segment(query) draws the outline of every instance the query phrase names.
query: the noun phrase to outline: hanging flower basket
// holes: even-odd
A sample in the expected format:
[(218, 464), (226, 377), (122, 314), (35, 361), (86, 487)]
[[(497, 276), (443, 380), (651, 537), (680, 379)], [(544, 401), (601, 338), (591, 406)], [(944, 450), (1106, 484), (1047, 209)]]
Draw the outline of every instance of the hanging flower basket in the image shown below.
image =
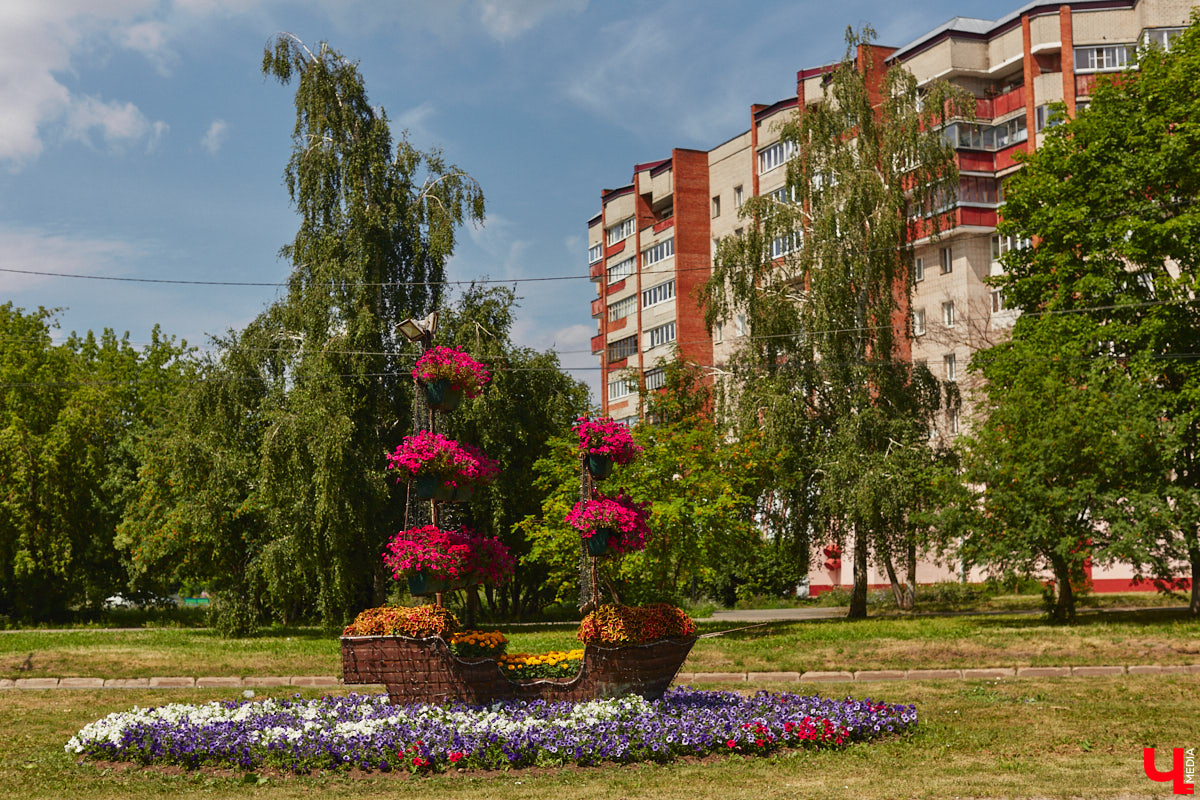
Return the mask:
[(644, 549), (650, 532), (647, 524), (649, 503), (636, 503), (626, 494), (620, 493), (614, 497), (602, 496), (577, 503), (567, 515), (565, 521), (580, 532), (582, 537), (588, 541), (589, 553), (593, 546), (589, 540), (597, 537), (603, 529), (609, 531), (606, 537), (606, 551), (624, 553)]
[(608, 543), (611, 538), (616, 538), (616, 533), (612, 528), (601, 527), (593, 530), (590, 536), (582, 536), (587, 548), (589, 555), (595, 557), (605, 556), (608, 552)]
[[(607, 458), (619, 465), (625, 465), (631, 462), (643, 449), (634, 443), (629, 428), (606, 417), (593, 420), (586, 417), (579, 417), (572, 429), (579, 437), (579, 451), (586, 456), (598, 456)], [(588, 467), (594, 477), (601, 478), (608, 476), (597, 474), (589, 457)]]
[(398, 479), (417, 482), (415, 489), (419, 498), (446, 501), (460, 501), (468, 499), (474, 490), (493, 481), (499, 475), (499, 464), (477, 448), (429, 431), (422, 431), (405, 438), (392, 454), (388, 455), (388, 469), (397, 469)]
[[(412, 374), (414, 378), (425, 386), (430, 405), (445, 411), (453, 411), (463, 397), (473, 398), (479, 395), (483, 387), (490, 379), (490, 375), (483, 365), (458, 348), (439, 346), (428, 350), (417, 361)], [(450, 397), (456, 394), (457, 398)]]
[(453, 481), (440, 474), (429, 473), (416, 476), (413, 481), (415, 493), (418, 499), (428, 500), (449, 501), (453, 499), (456, 491)]
[(420, 596), (448, 591), (449, 587), (449, 582), (443, 579), (432, 577), (429, 571), (423, 570), (417, 570), (407, 575), (407, 581), (409, 593), (414, 596)]
[(586, 465), (589, 472), (594, 479), (601, 480), (608, 478), (612, 473), (614, 465), (613, 457), (596, 453), (587, 453), (585, 456)]
[(457, 387), (448, 379), (439, 379), (424, 384), (427, 402), (434, 409), (447, 413), (455, 411), (459, 406), (464, 396), (464, 391), (461, 387)]

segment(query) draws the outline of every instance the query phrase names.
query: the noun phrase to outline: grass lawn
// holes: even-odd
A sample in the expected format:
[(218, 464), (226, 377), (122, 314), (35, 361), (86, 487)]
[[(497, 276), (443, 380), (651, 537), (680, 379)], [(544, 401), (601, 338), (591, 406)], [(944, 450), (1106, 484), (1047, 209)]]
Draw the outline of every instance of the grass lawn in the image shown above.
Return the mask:
[[(79, 765), (62, 751), (64, 742), (85, 724), (110, 712), (171, 702), (200, 702), (241, 697), (232, 690), (146, 691), (7, 691), (0, 709), (0, 796), (28, 798), (213, 798), (404, 797), (488, 798), (573, 797), (731, 798), (994, 797), (1088, 797), (1169, 796), (1169, 786), (1150, 782), (1142, 773), (1142, 747), (1191, 747), (1200, 743), (1200, 716), (1192, 713), (1200, 687), (1200, 675), (1160, 675), (1111, 678), (860, 684), (849, 688), (854, 695), (917, 704), (921, 723), (914, 735), (834, 752), (792, 752), (765, 759), (719, 757), (706, 762), (550, 770), (525, 770), (485, 775), (451, 774), (416, 779), (405, 776), (322, 776), (290, 777)], [(825, 692), (840, 697), (847, 689), (825, 687)]]
[[(1200, 664), (1200, 621), (1179, 610), (1149, 608), (1127, 611), (1085, 611), (1076, 626), (1053, 626), (1036, 616), (1016, 614), (873, 618), (863, 621), (829, 620), (773, 623), (699, 641), (685, 665), (684, 671), (784, 671), (935, 668), (1056, 665), (1163, 664)], [(42, 630), (0, 633), (0, 677), (144, 677), (178, 675), (340, 675), (338, 637), (315, 628), (280, 629), (242, 640), (223, 640), (208, 629), (154, 628), (123, 631), (68, 631)], [(506, 628), (510, 652), (540, 652), (577, 646), (574, 624)], [(701, 633), (721, 631), (737, 624), (704, 623)]]

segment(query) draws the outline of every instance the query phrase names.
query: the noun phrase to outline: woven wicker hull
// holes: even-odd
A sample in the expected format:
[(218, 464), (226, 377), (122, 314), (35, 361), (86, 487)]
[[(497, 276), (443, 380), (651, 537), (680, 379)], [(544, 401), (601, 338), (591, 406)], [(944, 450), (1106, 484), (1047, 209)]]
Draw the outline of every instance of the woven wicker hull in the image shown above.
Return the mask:
[(651, 700), (662, 696), (681, 667), (696, 640), (666, 640), (632, 647), (606, 648), (586, 645), (582, 668), (573, 678), (513, 682), (504, 677), (494, 659), (462, 660), (453, 655), (445, 641), (438, 637), (420, 639), (391, 636), (365, 636), (341, 638), (344, 683), (349, 684), (385, 684), (392, 704), (459, 702), (482, 704), (508, 699), (572, 701), (636, 694)]

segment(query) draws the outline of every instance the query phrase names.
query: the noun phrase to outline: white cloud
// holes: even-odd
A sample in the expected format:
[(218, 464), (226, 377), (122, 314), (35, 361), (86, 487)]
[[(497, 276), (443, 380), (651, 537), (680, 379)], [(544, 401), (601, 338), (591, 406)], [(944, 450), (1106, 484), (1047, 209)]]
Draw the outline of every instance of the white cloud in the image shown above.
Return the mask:
[(392, 130), (406, 130), (409, 134), (411, 140), (417, 143), (432, 141), (435, 137), (428, 123), (436, 115), (436, 107), (428, 100), (415, 107), (405, 110), (392, 120)]
[(156, 0), (107, 0), (103, 4), (79, 0), (51, 3), (40, 0), (7, 0), (0, 4), (0, 105), (4, 110), (0, 124), (0, 160), (15, 170), (38, 158), (43, 151), (45, 134), (50, 128), (61, 130), (65, 139), (89, 142), (96, 131), (109, 147), (118, 147), (143, 139), (151, 146), (167, 129), (147, 119), (134, 103), (126, 99), (105, 100), (85, 93), (72, 93), (57, 77), (74, 69), (72, 55), (98, 41), (115, 40), (119, 45), (141, 50), (164, 52), (162, 31), (144, 24), (142, 17), (156, 8)]
[[(0, 266), (6, 269), (77, 274), (112, 274), (120, 271), (122, 265), (143, 255), (145, 250), (142, 246), (123, 240), (25, 227), (6, 226), (0, 228), (0, 253), (4, 254)], [(61, 281), (65, 279), (11, 272), (0, 272), (0, 292), (10, 294), (29, 289), (51, 281)]]
[(215, 119), (210, 125), (201, 140), (201, 146), (205, 150), (212, 156), (216, 156), (228, 136), (228, 125), (223, 119)]
[(479, 0), (480, 20), (487, 32), (495, 39), (502, 42), (511, 40), (540, 24), (546, 17), (556, 13), (580, 14), (587, 8), (587, 0)]

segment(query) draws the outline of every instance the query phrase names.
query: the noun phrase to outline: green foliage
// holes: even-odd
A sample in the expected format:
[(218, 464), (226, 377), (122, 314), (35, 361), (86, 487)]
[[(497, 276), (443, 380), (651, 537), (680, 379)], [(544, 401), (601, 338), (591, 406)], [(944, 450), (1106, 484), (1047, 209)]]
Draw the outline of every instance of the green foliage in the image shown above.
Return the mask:
[(127, 487), (138, 466), (135, 442), (160, 418), (163, 407), (189, 369), (182, 357), (187, 350), (154, 330), (151, 343), (139, 353), (110, 330), (81, 337), (73, 334), (63, 345), (52, 344), (53, 313), (44, 309), (28, 314), (10, 304), (0, 306), (0, 470), (0, 614), (18, 622), (62, 619), (76, 606), (95, 613), (105, 597), (125, 590), (125, 570), (112, 544)]
[[(677, 361), (667, 364), (664, 390), (648, 399), (649, 416), (659, 422), (635, 426), (634, 438), (644, 451), (631, 465), (620, 467), (600, 487), (611, 495), (620, 488), (639, 501), (652, 500), (651, 535), (645, 550), (602, 561), (605, 574), (616, 588), (622, 602), (644, 603), (662, 600), (678, 601), (694, 589), (715, 579), (757, 545), (760, 535), (754, 520), (757, 495), (772, 465), (763, 459), (757, 438), (750, 434), (738, 439), (726, 438), (711, 418), (711, 394), (696, 366)], [(530, 551), (524, 560), (545, 570), (558, 602), (574, 602), (578, 588), (579, 533), (562, 521), (579, 498), (581, 469), (575, 434), (553, 440), (551, 455), (536, 462), (537, 488), (548, 495), (538, 516), (528, 516), (519, 526), (530, 541)]]
[(1056, 577), (1055, 618), (1065, 622), (1074, 618), (1074, 590), (1082, 587), (1085, 560), (1111, 561), (1113, 541), (1120, 533), (1094, 523), (1125, 504), (1142, 487), (1159, 483), (1166, 468), (1163, 427), (1158, 423), (1155, 377), (1142, 362), (1116, 363), (1086, 346), (1096, 335), (1088, 321), (1081, 316), (1047, 316), (1024, 319), (1012, 342), (978, 353), (971, 367), (986, 380), (986, 399), (980, 402), (980, 419), (966, 442), (966, 481), (979, 488), (968, 509), (960, 552), (970, 561), (1028, 573), (1048, 564)]
[[(1119, 428), (1150, 429), (1165, 420), (1168, 436), (1162, 434), (1168, 462), (1125, 487), (1125, 501), (1096, 512), (1110, 528), (1108, 555), (1129, 562), (1146, 577), (1165, 579), (1175, 573), (1181, 560), (1192, 563), (1192, 610), (1200, 615), (1200, 368), (1200, 307), (1195, 301), (1200, 252), (1200, 162), (1194, 157), (1200, 145), (1200, 19), (1194, 11), (1191, 26), (1172, 42), (1170, 54), (1154, 48), (1140, 53), (1137, 69), (1098, 80), (1090, 105), (1062, 125), (1047, 129), (1044, 141), (1006, 185), (1006, 203), (1001, 233), (1018, 237), (1037, 236), (1035, 246), (1011, 250), (1004, 259), (1006, 274), (993, 281), (1005, 291), (1006, 303), (1026, 313), (1014, 330), (1015, 345), (1033, 350), (1030, 359), (1056, 353), (1097, 360), (1096, 369), (1111, 376), (1125, 361), (1140, 362), (1147, 377), (1136, 382), (1144, 399), (1124, 410)], [(1064, 314), (1087, 319), (1086, 325), (1056, 327), (1054, 341), (1034, 314)], [(1088, 378), (1094, 390), (1105, 385)], [(1114, 427), (1115, 441), (1125, 432)]]
[(296, 121), (285, 183), (301, 220), (297, 235), (280, 253), (292, 263), (287, 292), (241, 332), (217, 341), (221, 353), (205, 365), (205, 383), (175, 408), (175, 424), (151, 445), (153, 466), (141, 475), (137, 500), (129, 506), (122, 542), (143, 577), (177, 570), (235, 597), (234, 606), (264, 605), (280, 621), (313, 616), (338, 627), (362, 608), (382, 602), (388, 586), (380, 557), (386, 538), (404, 525), (403, 497), (385, 481), (384, 454), (399, 442), (411, 404), (411, 355), (395, 328), (404, 318), (423, 316), (441, 301), (444, 268), (460, 224), (483, 219), (483, 196), (475, 181), (436, 152), (421, 153), (403, 139), (394, 146), (385, 112), (371, 105), (356, 65), (323, 43), (315, 54), (290, 35), (280, 35), (264, 54), (263, 73), (295, 87)]
[[(854, 535), (855, 616), (864, 614), (868, 549), (891, 570), (893, 553), (901, 548), (911, 565), (915, 560), (915, 527), (907, 515), (920, 498), (910, 497), (910, 487), (929, 487), (930, 481), (915, 480), (939, 462), (928, 443), (929, 424), (945, 393), (927, 369), (904, 360), (896, 319), (904, 313), (911, 290), (912, 242), (918, 235), (937, 234), (942, 221), (936, 210), (958, 185), (954, 151), (936, 130), (944, 113), (970, 117), (973, 107), (962, 93), (939, 81), (925, 88), (925, 103), (918, 106), (915, 78), (899, 67), (885, 68), (870, 43), (875, 33), (847, 31), (847, 53), (825, 84), (824, 102), (808, 107), (780, 132), (800, 155), (788, 163), (785, 201), (774, 195), (749, 199), (740, 213), (753, 222), (746, 236), (722, 240), (705, 297), (708, 325), (744, 310), (752, 334), (731, 361), (731, 388), (727, 403), (740, 430), (761, 429), (764, 446), (778, 462), (778, 476), (764, 510), (772, 532), (797, 552)], [(777, 237), (800, 235), (798, 250), (784, 259), (772, 259), (770, 245)]]

